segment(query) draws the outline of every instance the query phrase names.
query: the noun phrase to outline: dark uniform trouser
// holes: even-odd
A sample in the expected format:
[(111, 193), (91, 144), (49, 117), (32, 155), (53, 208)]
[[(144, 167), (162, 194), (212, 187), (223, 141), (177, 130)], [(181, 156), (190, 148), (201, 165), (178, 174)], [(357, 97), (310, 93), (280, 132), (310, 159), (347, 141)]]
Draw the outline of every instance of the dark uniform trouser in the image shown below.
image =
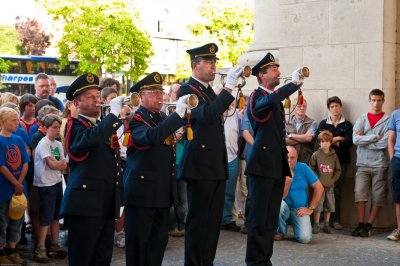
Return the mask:
[(110, 265), (112, 257), (115, 225), (115, 219), (111, 218), (93, 217), (67, 216), (68, 224), (68, 261), (70, 266), (78, 266), (80, 265), (85, 266), (90, 265), (97, 266)]
[(129, 266), (161, 266), (166, 246), (168, 242), (168, 238), (169, 218), (170, 208), (150, 208), (127, 205), (125, 207), (125, 243), (126, 265)]
[(185, 239), (185, 266), (204, 266), (213, 265), (217, 247), (220, 231), (223, 208), (224, 204), (225, 188), (225, 180), (218, 181), (204, 180), (188, 180), (187, 183), (188, 207), (188, 213), (186, 222)]
[(284, 179), (275, 179), (250, 175), (249, 178), (249, 193), (250, 197), (249, 208), (248, 235), (247, 241), (246, 260), (246, 265), (272, 265), (270, 258), (272, 258), (274, 238), (278, 225), (278, 221), (284, 185)]

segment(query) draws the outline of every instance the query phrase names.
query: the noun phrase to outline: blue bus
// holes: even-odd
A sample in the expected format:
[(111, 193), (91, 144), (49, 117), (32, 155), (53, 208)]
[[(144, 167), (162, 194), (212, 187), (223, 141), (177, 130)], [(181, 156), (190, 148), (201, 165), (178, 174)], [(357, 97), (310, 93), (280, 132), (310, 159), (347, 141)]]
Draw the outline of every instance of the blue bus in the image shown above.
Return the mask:
[(0, 73), (0, 79), (4, 88), (0, 91), (7, 92), (5, 91), (11, 92), (17, 95), (22, 95), (26, 93), (30, 93), (35, 94), (34, 86), (36, 73), (45, 73), (55, 78), (58, 88), (62, 88), (71, 84), (75, 80), (77, 76), (73, 71), (78, 67), (79, 61), (75, 60), (70, 61), (70, 64), (60, 70), (60, 65), (58, 59), (54, 57), (31, 55), (0, 55), (0, 56), (9, 66), (8, 73)]

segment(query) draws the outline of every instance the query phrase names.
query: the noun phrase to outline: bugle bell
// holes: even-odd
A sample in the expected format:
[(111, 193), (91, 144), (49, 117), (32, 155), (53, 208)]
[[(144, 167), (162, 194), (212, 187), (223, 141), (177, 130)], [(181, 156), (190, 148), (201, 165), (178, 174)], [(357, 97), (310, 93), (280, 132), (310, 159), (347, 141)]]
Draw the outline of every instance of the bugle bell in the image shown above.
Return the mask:
[[(187, 105), (190, 110), (197, 107), (199, 102), (198, 98), (196, 94), (188, 94), (190, 95), (185, 103)], [(167, 108), (171, 106), (176, 106), (178, 101), (173, 101), (175, 102), (159, 102), (165, 104)]]
[[(122, 103), (122, 107), (123, 105), (127, 105), (131, 107), (136, 108), (140, 105), (140, 97), (139, 93), (134, 92), (127, 96), (125, 97)], [(101, 114), (103, 117), (109, 114), (110, 112), (110, 104), (108, 103), (106, 104), (98, 104), (96, 105), (101, 107)]]
[[(302, 67), (300, 71), (301, 71), (301, 72), (300, 76), (304, 78), (308, 78), (310, 76), (310, 72), (309, 68), (305, 66), (306, 67)], [(280, 77), (284, 82), (285, 83), (291, 80), (292, 78), (292, 76), (286, 76), (284, 77)]]
[[(243, 69), (241, 77), (240, 77), (242, 81), (239, 83), (238, 83), (237, 87), (240, 89), (245, 86), (246, 82), (246, 78), (250, 77), (251, 73), (252, 70), (250, 66), (246, 65), (248, 66), (244, 66)], [(221, 76), (220, 80), (222, 85), (225, 86), (225, 79), (227, 75), (227, 73), (215, 72), (213, 73)]]

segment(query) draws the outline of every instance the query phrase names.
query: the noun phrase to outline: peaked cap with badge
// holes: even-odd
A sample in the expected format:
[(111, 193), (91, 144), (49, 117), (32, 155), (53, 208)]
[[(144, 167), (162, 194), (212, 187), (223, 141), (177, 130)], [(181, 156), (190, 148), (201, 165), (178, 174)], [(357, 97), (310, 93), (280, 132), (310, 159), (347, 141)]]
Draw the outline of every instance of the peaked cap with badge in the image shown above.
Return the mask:
[(162, 85), (163, 81), (161, 74), (157, 72), (153, 72), (135, 84), (130, 88), (130, 92), (134, 92), (139, 93), (140, 91), (147, 90), (163, 90), (163, 89)]
[(279, 65), (275, 60), (274, 56), (270, 53), (266, 53), (268, 54), (258, 63), (252, 68), (252, 75), (257, 76), (260, 71), (265, 68), (269, 66), (278, 66), (279, 68)]
[(200, 57), (203, 58), (213, 58), (218, 59), (216, 56), (217, 51), (218, 53), (218, 46), (214, 43), (209, 43), (200, 47), (190, 49), (186, 51), (190, 56), (190, 59), (193, 60)]
[(91, 73), (87, 73), (78, 77), (68, 88), (66, 94), (66, 98), (70, 101), (74, 100), (76, 97), (84, 92), (92, 89), (96, 89), (101, 90), (99, 86), (99, 77)]

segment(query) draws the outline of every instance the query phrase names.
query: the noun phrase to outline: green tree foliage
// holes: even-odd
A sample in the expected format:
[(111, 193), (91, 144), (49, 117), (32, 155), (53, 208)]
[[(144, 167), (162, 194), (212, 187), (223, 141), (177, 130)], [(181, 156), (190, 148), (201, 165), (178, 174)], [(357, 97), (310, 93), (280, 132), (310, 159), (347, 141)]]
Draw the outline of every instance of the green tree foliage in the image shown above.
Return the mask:
[(0, 54), (20, 54), (21, 52), (21, 43), (18, 36), (18, 33), (14, 26), (2, 25), (0, 25), (0, 41), (1, 39), (0, 46)]
[[(8, 71), (9, 66), (1, 57), (0, 59), (0, 73), (7, 73)], [(0, 77), (0, 89), (4, 88), (3, 87), (2, 81), (1, 78), (1, 74)]]
[(249, 0), (244, 1), (236, 0), (227, 1), (215, 0), (203, 0), (201, 3), (199, 8), (200, 14), (205, 21), (189, 26), (189, 30), (204, 43), (204, 40), (214, 42), (218, 45), (219, 49), (218, 55), (221, 60), (218, 65), (226, 67), (230, 64), (234, 66), (237, 65), (238, 58), (244, 53), (246, 52), (253, 39), (253, 26), (254, 16), (252, 8), (249, 7)]
[(0, 59), (0, 72), (1, 72), (3, 73), (8, 72), (9, 65), (1, 58)]
[(132, 80), (136, 80), (146, 71), (148, 64), (148, 60), (153, 54), (151, 43), (148, 35), (139, 29), (134, 22), (135, 17), (130, 16), (132, 10), (124, 1), (112, 0), (114, 1), (98, 0), (41, 0), (40, 2), (44, 5), (50, 15), (54, 15), (54, 19), (63, 23), (63, 34), (61, 40), (57, 43), (60, 53), (60, 63), (65, 66), (69, 63), (69, 58), (79, 59), (80, 63), (77, 72), (79, 74), (87, 72), (99, 73), (101, 69), (110, 72), (119, 72), (124, 70), (126, 75)]

